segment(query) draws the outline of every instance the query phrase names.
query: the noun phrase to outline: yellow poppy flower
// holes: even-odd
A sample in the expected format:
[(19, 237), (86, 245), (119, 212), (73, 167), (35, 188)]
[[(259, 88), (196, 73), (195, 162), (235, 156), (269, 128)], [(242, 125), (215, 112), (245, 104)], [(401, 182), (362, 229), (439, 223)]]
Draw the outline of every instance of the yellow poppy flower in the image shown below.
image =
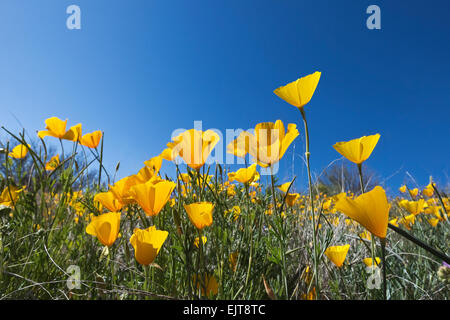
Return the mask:
[(324, 253), (337, 267), (342, 267), (342, 266), (344, 262), (350, 246), (348, 243), (347, 245), (337, 246), (332, 246), (327, 248)]
[(260, 174), (257, 172), (256, 174), (253, 182), (250, 183), (250, 187), (257, 188), (258, 188), (259, 184), (260, 183), (254, 182), (257, 181), (260, 179)]
[(80, 124), (73, 126), (68, 130), (66, 132), (67, 119), (64, 121), (56, 117), (52, 117), (45, 120), (46, 126), (46, 130), (38, 131), (38, 137), (42, 139), (47, 136), (55, 137), (61, 139), (73, 141), (77, 142), (81, 137), (82, 125)]
[(363, 232), (359, 233), (359, 236), (363, 239), (369, 240), (369, 242), (372, 238), (371, 233), (366, 230)]
[(322, 207), (325, 212), (329, 210), (331, 207), (332, 203), (332, 199), (327, 199), (329, 200), (325, 200), (323, 203)]
[(310, 284), (313, 277), (312, 271), (310, 266), (307, 265), (302, 273), (300, 277), (300, 279), (305, 281), (305, 283), (309, 285)]
[(230, 143), (227, 147), (227, 153), (229, 153), (233, 154), (238, 157), (244, 158), (249, 152), (251, 144), (255, 143), (255, 138), (253, 134), (247, 131), (242, 131), (236, 139)]
[(297, 200), (300, 196), (300, 194), (298, 193), (289, 193), (288, 195), (287, 193), (285, 200), (286, 204), (290, 207), (293, 207), (295, 204)]
[(432, 185), (431, 183), (425, 187), (422, 192), (423, 194), (424, 195), (428, 197), (432, 197), (434, 192), (434, 190)]
[(190, 175), (187, 173), (181, 173), (178, 178), (184, 183), (187, 184), (191, 183), (190, 182)]
[(313, 289), (306, 294), (307, 293), (302, 294), (301, 299), (306, 300), (316, 300), (317, 296), (315, 287), (313, 287)]
[[(450, 198), (446, 197), (448, 198), (442, 198), (444, 205), (445, 208), (447, 212), (449, 212), (450, 212), (450, 204)], [(449, 217), (450, 215), (449, 213)]]
[(407, 189), (406, 185), (402, 185), (399, 189), (399, 190), (401, 193), (405, 193)]
[(376, 134), (369, 136), (364, 136), (360, 138), (351, 140), (346, 142), (339, 142), (334, 145), (333, 146), (337, 152), (338, 152), (350, 161), (355, 163), (360, 164), (369, 158), (377, 143), (380, 137), (380, 134)]
[(212, 213), (214, 209), (214, 205), (209, 202), (199, 202), (186, 205), (185, 203), (184, 207), (187, 213), (190, 220), (195, 227), (200, 230), (207, 226), (209, 226), (213, 223)]
[(286, 133), (284, 125), (281, 120), (278, 120), (274, 123), (261, 123), (256, 125), (255, 130), (256, 135), (254, 140), (256, 143), (251, 144), (249, 152), (252, 157), (255, 158), (258, 164), (263, 167), (267, 167), (279, 161), (283, 157), (289, 146), (299, 134), (295, 124), (288, 124), (288, 130)]
[(87, 147), (92, 148), (96, 148), (99, 144), (102, 137), (102, 131), (98, 130), (91, 133), (88, 133), (82, 136), (80, 140), (80, 144)]
[(336, 209), (342, 212), (349, 217), (358, 222), (369, 231), (380, 238), (386, 238), (388, 220), (390, 205), (387, 200), (386, 194), (383, 188), (379, 186), (376, 186), (370, 191), (360, 195), (354, 200), (347, 197), (340, 198), (335, 205)]
[[(18, 145), (12, 149), (12, 150), (9, 154), (9, 156), (13, 158), (20, 159), (24, 158), (28, 153), (28, 149), (30, 146), (28, 143), (27, 146), (22, 144), (20, 144)], [(28, 148), (26, 147), (28, 146)]]
[(53, 157), (46, 163), (45, 168), (46, 171), (52, 171), (56, 169), (60, 164), (60, 161), (58, 153), (57, 155)]
[(154, 157), (144, 162), (145, 166), (151, 170), (149, 171), (153, 173), (153, 175), (154, 175), (158, 173), (160, 171), (162, 164), (163, 157), (160, 155), (155, 157)]
[(399, 220), (396, 218), (395, 218), (391, 220), (390, 219), (389, 223), (397, 227), (399, 226), (397, 221)]
[(441, 208), (432, 204), (430, 205), (426, 202), (424, 206), (424, 213), (429, 214), (433, 214), (437, 211), (439, 211), (439, 208)]
[(70, 201), (74, 201), (81, 198), (83, 194), (84, 193), (80, 190), (81, 191), (74, 192), (70, 194), (71, 193), (67, 193), (67, 196), (72, 200)]
[(62, 139), (66, 133), (67, 119), (63, 121), (56, 117), (53, 117), (45, 120), (46, 126), (46, 130), (40, 131), (38, 133), (38, 137), (42, 139), (46, 136), (51, 136)]
[[(194, 246), (198, 248), (199, 248), (200, 240), (199, 236), (198, 238), (197, 236), (194, 240)], [(202, 243), (203, 245), (206, 244), (207, 240), (207, 237), (206, 236), (202, 236), (201, 239), (202, 239)]]
[(151, 181), (155, 182), (159, 180), (155, 174), (153, 170), (146, 166), (145, 166), (139, 170), (137, 174), (130, 176), (129, 175), (130, 180), (129, 183), (131, 189), (132, 186), (145, 183), (151, 180)]
[(208, 157), (220, 139), (219, 135), (215, 132), (211, 130), (201, 131), (195, 129), (191, 129), (182, 133), (173, 139), (173, 142), (168, 143), (167, 146), (172, 149), (173, 155), (181, 156), (188, 166), (198, 171), (205, 163)]
[(242, 132), (236, 139), (227, 146), (227, 152), (235, 155), (239, 157), (245, 157), (248, 152), (260, 166), (267, 167), (281, 160), (286, 151), (289, 146), (299, 134), (295, 124), (288, 124), (288, 129), (286, 133), (284, 125), (281, 120), (278, 120), (274, 123), (270, 122), (260, 123), (255, 126), (255, 135), (246, 131)]
[(236, 221), (239, 217), (241, 213), (241, 209), (240, 207), (236, 205), (237, 206), (233, 206), (233, 209), (232, 207), (231, 211), (233, 214), (233, 220)]
[[(374, 263), (373, 264), (373, 259), (370, 257), (363, 259), (363, 263), (367, 266), (369, 267), (373, 265)], [(381, 261), (379, 257), (375, 257), (376, 265), (379, 265)]]
[(26, 187), (20, 188), (20, 189), (14, 186), (10, 185), (8, 189), (8, 185), (3, 190), (0, 196), (0, 205), (8, 207), (13, 208), (18, 199), (19, 195), (23, 190)]
[(441, 206), (437, 206), (433, 205), (426, 208), (424, 212), (428, 214), (432, 214), (441, 221), (445, 219), (440, 214), (441, 209), (443, 211)]
[(304, 107), (311, 99), (315, 91), (321, 76), (321, 72), (315, 72), (315, 73), (308, 75), (290, 83), (284, 86), (277, 88), (274, 92), (276, 95), (290, 104), (299, 108)]
[(197, 177), (197, 179), (200, 179), (200, 183), (202, 184), (205, 183), (210, 184), (214, 177), (214, 175), (198, 174)]
[(278, 185), (278, 189), (285, 193), (287, 192), (290, 185), (291, 185), (292, 181), (291, 182), (287, 182), (279, 186)]
[[(139, 172), (135, 175), (131, 176), (131, 179), (134, 179), (135, 181), (133, 184), (134, 185), (138, 184), (145, 183), (150, 180), (151, 180), (155, 183), (162, 180), (158, 177), (158, 173), (161, 167), (163, 158), (160, 156), (156, 156), (144, 162), (145, 166), (139, 170)], [(129, 184), (132, 184), (130, 180)]]
[(81, 124), (77, 124), (77, 125), (70, 127), (68, 131), (66, 132), (62, 138), (63, 139), (75, 142), (79, 142), (82, 137), (82, 126)]
[(336, 227), (338, 226), (340, 222), (339, 217), (334, 217), (332, 221), (330, 222)]
[(135, 203), (135, 199), (133, 199), (130, 189), (137, 184), (141, 183), (141, 182), (137, 180), (135, 176), (127, 176), (114, 183), (114, 185), (109, 185), (109, 189), (119, 201), (123, 203), (124, 205), (129, 204)]
[(411, 214), (417, 215), (421, 213), (423, 211), (425, 203), (425, 201), (424, 199), (420, 199), (417, 201), (400, 200), (399, 205), (406, 210)]
[(176, 185), (174, 182), (164, 180), (156, 183), (154, 183), (151, 181), (141, 184), (136, 185), (130, 188), (130, 192), (132, 196), (141, 207), (148, 216), (154, 216), (158, 214), (163, 208), (170, 198), (170, 196)]
[(96, 236), (99, 241), (104, 245), (109, 247), (114, 243), (118, 236), (120, 225), (120, 212), (112, 212), (104, 214), (97, 216), (93, 216), (91, 222), (86, 228), (86, 232), (91, 235)]
[(201, 290), (201, 294), (202, 296), (206, 296), (217, 295), (218, 291), (218, 284), (216, 279), (213, 275), (209, 275), (205, 273), (197, 281), (197, 275), (194, 275), (193, 278), (194, 286)]
[(95, 195), (94, 200), (94, 202), (99, 202), (104, 207), (113, 212), (115, 212), (120, 211), (123, 206), (123, 203), (115, 196), (113, 192), (109, 191), (107, 192), (99, 193)]
[(168, 231), (157, 230), (155, 226), (152, 226), (144, 230), (136, 228), (133, 234), (130, 239), (130, 243), (131, 243), (135, 251), (135, 257), (138, 263), (142, 265), (150, 265), (154, 261), (166, 239), (168, 235)]
[(412, 198), (416, 198), (416, 195), (417, 197), (419, 191), (418, 188), (413, 188), (415, 189), (409, 190), (409, 192)]
[(415, 221), (415, 217), (417, 217), (413, 214), (411, 214), (409, 215), (404, 217), (399, 220), (399, 224), (400, 223), (406, 227), (409, 231), (411, 228), (413, 224), (414, 226)]
[(253, 182), (257, 177), (259, 178), (258, 172), (257, 172), (256, 168), (257, 164), (253, 164), (247, 168), (242, 168), (236, 171), (237, 172), (232, 172), (228, 173), (228, 177), (230, 182), (237, 181), (241, 183), (246, 184)]
[(238, 252), (236, 251), (234, 252), (233, 252), (229, 255), (229, 259), (230, 267), (235, 273), (237, 266)]
[(162, 158), (168, 161), (174, 161), (176, 159), (177, 155), (177, 154), (174, 150), (170, 148), (165, 148), (160, 155)]
[[(344, 192), (342, 192), (336, 195), (332, 196), (332, 198), (334, 201), (338, 201), (339, 199), (347, 197), (347, 194)], [(352, 198), (352, 195), (351, 196)]]
[(227, 196), (232, 197), (235, 195), (236, 195), (235, 186), (236, 185), (230, 185), (227, 189)]
[(436, 227), (440, 220), (437, 218), (431, 218), (429, 219), (428, 220), (428, 221), (432, 227)]

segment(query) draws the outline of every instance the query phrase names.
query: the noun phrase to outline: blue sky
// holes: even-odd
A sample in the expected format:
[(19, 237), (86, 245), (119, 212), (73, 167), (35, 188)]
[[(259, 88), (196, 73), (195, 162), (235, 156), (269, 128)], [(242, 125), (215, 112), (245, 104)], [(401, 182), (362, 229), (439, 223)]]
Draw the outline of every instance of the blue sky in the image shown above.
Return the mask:
[[(84, 131), (105, 130), (105, 164), (112, 173), (117, 162), (121, 162), (118, 178), (134, 173), (142, 167), (144, 161), (160, 153), (176, 128), (193, 128), (195, 119), (203, 121), (203, 129), (251, 128), (259, 122), (281, 120), (285, 123), (297, 123), (300, 134), (281, 162), (280, 180), (285, 181), (292, 175), (292, 156), (295, 151), (294, 174), (298, 176), (298, 190), (306, 187), (306, 173), (300, 158), (304, 151), (304, 133), (299, 111), (272, 94), (274, 89), (315, 71), (322, 71), (322, 76), (314, 97), (306, 108), (311, 138), (311, 159), (313, 171), (318, 173), (340, 155), (331, 147), (334, 143), (377, 133), (382, 136), (367, 165), (384, 177), (391, 177), (386, 183), (386, 188), (395, 191), (406, 178), (406, 171), (413, 175), (420, 186), (426, 185), (430, 174), (439, 182), (448, 184), (450, 76), (450, 24), (448, 17), (449, 1), (283, 1), (240, 1), (236, 0), (208, 1), (163, 1), (43, 0), (39, 1), (3, 0), (0, 5), (0, 124), (17, 133), (24, 126), (30, 136), (45, 127), (44, 120), (52, 116), (68, 119), (70, 125), (82, 122)], [(81, 30), (68, 30), (66, 9), (71, 3), (81, 7)], [(366, 9), (371, 3), (381, 7), (381, 30), (368, 30)], [(165, 162), (162, 169), (170, 173), (174, 167)], [(0, 138), (3, 142), (9, 137), (2, 131)]]

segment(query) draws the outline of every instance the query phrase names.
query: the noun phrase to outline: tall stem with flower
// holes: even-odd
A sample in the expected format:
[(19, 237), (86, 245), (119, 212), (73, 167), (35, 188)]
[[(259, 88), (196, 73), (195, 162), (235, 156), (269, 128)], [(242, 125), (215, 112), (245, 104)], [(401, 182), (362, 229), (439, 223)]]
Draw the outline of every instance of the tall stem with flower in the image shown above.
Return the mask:
[(306, 116), (304, 110), (304, 106), (309, 103), (315, 91), (321, 76), (321, 72), (317, 72), (298, 79), (284, 86), (278, 88), (273, 92), (279, 97), (299, 109), (302, 115), (305, 129), (305, 153), (308, 176), (309, 187), (310, 209), (312, 220), (313, 254), (314, 274), (314, 281), (316, 288), (317, 296), (320, 297), (320, 290), (319, 286), (320, 284), (318, 272), (318, 258), (317, 237), (314, 204), (310, 164), (309, 135), (308, 125), (306, 120)]
[(309, 136), (308, 126), (305, 113), (303, 107), (300, 107), (299, 109), (301, 113), (304, 124), (305, 132), (305, 153), (306, 163), (308, 175), (308, 183), (309, 195), (310, 209), (312, 221), (311, 228), (312, 226), (313, 246), (313, 254), (314, 274), (313, 276), (317, 294), (319, 297), (320, 289), (319, 284), (320, 286), (318, 271), (318, 257), (317, 240), (318, 232), (316, 232), (316, 224), (314, 203), (313, 192), (313, 188), (311, 175), (310, 164)]

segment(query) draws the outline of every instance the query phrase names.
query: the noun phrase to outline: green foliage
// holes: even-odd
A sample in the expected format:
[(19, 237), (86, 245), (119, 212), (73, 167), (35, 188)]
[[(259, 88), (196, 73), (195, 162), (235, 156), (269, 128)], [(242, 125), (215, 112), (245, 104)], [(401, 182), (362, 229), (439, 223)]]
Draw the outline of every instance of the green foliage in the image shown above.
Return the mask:
[[(153, 218), (145, 216), (138, 205), (132, 204), (122, 209), (120, 236), (110, 248), (105, 249), (96, 238), (85, 232), (91, 216), (101, 214), (93, 201), (95, 194), (104, 189), (97, 182), (97, 176), (88, 175), (88, 171), (97, 172), (102, 166), (99, 155), (95, 154), (93, 160), (76, 161), (76, 147), (73, 154), (65, 156), (66, 164), (53, 172), (46, 172), (42, 166), (46, 159), (39, 161), (30, 155), (31, 165), (20, 168), (20, 162), (5, 157), (2, 162), (1, 190), (10, 185), (25, 186), (13, 208), (0, 207), (0, 299), (203, 299), (193, 280), (194, 275), (206, 273), (214, 275), (218, 283), (218, 294), (208, 297), (214, 299), (269, 299), (269, 288), (277, 299), (304, 299), (314, 288), (308, 277), (312, 272), (311, 219), (307, 208), (308, 196), (303, 195), (293, 207), (286, 207), (283, 193), (276, 189), (274, 200), (271, 186), (247, 187), (237, 183), (234, 196), (227, 193), (227, 174), (225, 168), (217, 165), (212, 180), (208, 183), (198, 178), (197, 173), (188, 169), (193, 186), (184, 195), (181, 191), (182, 182), (178, 179), (178, 186), (171, 196), (176, 200), (173, 206), (169, 202), (159, 214)], [(382, 297), (381, 289), (368, 290), (367, 283), (369, 277), (362, 259), (370, 256), (370, 243), (357, 237), (364, 228), (346, 224), (344, 215), (317, 206), (316, 214), (320, 228), (318, 243), (321, 299), (378, 299)], [(448, 299), (448, 282), (441, 281), (437, 273), (442, 262), (390, 230), (387, 239), (387, 263), (388, 297), (392, 299)], [(139, 266), (134, 257), (134, 250), (129, 241), (135, 228), (143, 228), (154, 224), (158, 229), (169, 231), (169, 236), (153, 264), (148, 267)], [(410, 232), (432, 246), (445, 252), (449, 245), (447, 221), (440, 222), (435, 228), (431, 226), (423, 214)], [(200, 232), (192, 225), (182, 205), (196, 201), (209, 201), (214, 203), (213, 224)], [(350, 250), (343, 267), (339, 270), (322, 254), (329, 245), (350, 243)], [(68, 288), (70, 265), (79, 267), (81, 284), (79, 288)], [(194, 243), (195, 237), (207, 236), (207, 242), (196, 247)], [(391, 216), (405, 215), (398, 206), (393, 206)], [(230, 254), (238, 253), (235, 266), (230, 262)], [(241, 211), (236, 220), (232, 210), (237, 205)], [(339, 218), (338, 224), (333, 224), (334, 218)], [(214, 168), (206, 168), (206, 174)], [(284, 205), (275, 207), (274, 203)]]

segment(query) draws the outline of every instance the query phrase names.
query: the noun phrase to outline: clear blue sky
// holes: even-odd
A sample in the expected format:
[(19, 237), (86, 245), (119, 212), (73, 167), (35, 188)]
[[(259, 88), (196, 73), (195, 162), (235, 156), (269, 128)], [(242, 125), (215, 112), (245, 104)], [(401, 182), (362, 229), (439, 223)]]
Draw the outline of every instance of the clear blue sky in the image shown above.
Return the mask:
[[(164, 1), (43, 0), (39, 1), (1, 0), (0, 8), (0, 124), (16, 132), (25, 126), (30, 136), (45, 127), (44, 120), (52, 116), (68, 119), (70, 125), (82, 122), (84, 131), (105, 130), (105, 163), (112, 172), (118, 160), (122, 164), (117, 178), (134, 173), (143, 166), (144, 161), (160, 153), (176, 128), (193, 128), (193, 120), (203, 120), (203, 129), (250, 128), (259, 122), (281, 120), (285, 123), (296, 122), (301, 133), (281, 162), (280, 180), (287, 181), (292, 169), (292, 152), (303, 155), (304, 135), (299, 111), (272, 94), (274, 89), (315, 71), (322, 71), (322, 76), (318, 88), (306, 111), (310, 125), (312, 170), (317, 173), (340, 156), (332, 147), (334, 143), (377, 133), (381, 133), (381, 139), (367, 164), (385, 178), (399, 172), (386, 182), (388, 189), (395, 191), (404, 180), (406, 171), (415, 177), (420, 186), (427, 185), (430, 174), (440, 183), (448, 183), (450, 96), (450, 2), (446, 0), (420, 1), (283, 1), (244, 1), (240, 0)], [(71, 3), (81, 7), (81, 30), (68, 30), (66, 9)], [(366, 9), (371, 3), (381, 7), (381, 30), (368, 30)], [(306, 176), (300, 157), (296, 156), (295, 173), (298, 177), (298, 190), (306, 186)], [(170, 173), (173, 168), (165, 161), (163, 169)], [(2, 131), (0, 137), (4, 142), (7, 137)]]

